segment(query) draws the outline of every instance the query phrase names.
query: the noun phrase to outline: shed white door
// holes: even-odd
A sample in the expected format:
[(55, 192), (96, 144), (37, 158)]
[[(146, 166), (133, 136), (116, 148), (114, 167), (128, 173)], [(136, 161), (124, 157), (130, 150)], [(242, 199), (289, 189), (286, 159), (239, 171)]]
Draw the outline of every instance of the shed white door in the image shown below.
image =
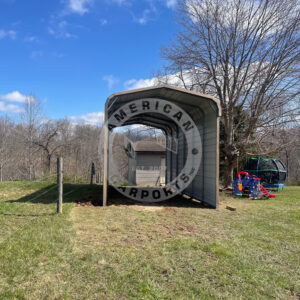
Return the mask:
[(136, 167), (136, 184), (138, 185), (149, 186), (153, 186), (160, 185), (161, 175), (161, 155), (151, 154), (139, 153), (136, 157), (137, 162)]

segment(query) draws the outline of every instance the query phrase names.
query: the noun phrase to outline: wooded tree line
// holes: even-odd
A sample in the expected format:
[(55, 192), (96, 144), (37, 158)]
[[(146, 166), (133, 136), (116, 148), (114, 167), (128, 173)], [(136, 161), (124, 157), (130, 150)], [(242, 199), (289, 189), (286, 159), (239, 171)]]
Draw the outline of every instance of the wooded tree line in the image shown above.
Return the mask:
[[(23, 180), (38, 180), (50, 178), (54, 179), (56, 175), (57, 159), (60, 156), (64, 158), (64, 179), (73, 182), (90, 182), (91, 168), (94, 162), (97, 182), (102, 182), (103, 160), (103, 150), (101, 140), (101, 126), (71, 123), (68, 119), (52, 120), (44, 117), (42, 111), (41, 104), (36, 98), (29, 96), (24, 107), (24, 112), (20, 115), (18, 119), (12, 119), (7, 116), (0, 116), (0, 181)], [(142, 139), (153, 139), (157, 140), (162, 138), (160, 130), (144, 126), (133, 129), (129, 126), (114, 134), (111, 159), (115, 161), (116, 168), (111, 171), (111, 181), (124, 182), (128, 175), (128, 158), (126, 151), (129, 143), (133, 143)]]
[[(51, 176), (55, 177), (56, 169), (56, 158), (61, 155), (64, 159), (64, 172), (66, 179), (75, 182), (90, 182), (91, 163), (95, 162), (97, 180), (101, 182), (103, 160), (100, 142), (101, 127), (81, 124), (72, 124), (67, 119), (59, 120), (44, 120), (38, 115), (37, 104), (31, 104), (21, 116), (18, 122), (6, 116), (0, 117), (0, 181), (19, 180), (40, 180)], [(252, 143), (244, 146), (245, 148), (236, 159), (234, 168), (241, 168), (248, 157), (258, 156), (269, 157), (279, 157), (286, 164), (288, 171), (288, 180), (290, 184), (300, 184), (300, 127), (294, 127), (276, 128), (272, 131), (267, 130), (260, 133)], [(128, 161), (126, 154), (127, 142), (135, 142), (142, 139), (149, 139), (156, 140), (163, 139), (161, 132), (150, 128), (143, 127), (134, 130), (129, 127), (122, 132), (117, 133), (114, 139), (114, 153), (112, 157), (116, 162), (117, 169), (112, 174), (112, 181), (124, 181), (127, 175)], [(221, 158), (221, 173), (224, 172), (225, 159), (223, 154)], [(225, 140), (221, 138), (221, 148)]]
[(56, 160), (58, 156), (64, 157), (64, 172), (66, 177), (73, 181), (88, 181), (90, 175), (91, 163), (95, 162), (97, 175), (100, 173), (100, 162), (101, 158), (98, 152), (99, 140), (101, 128), (96, 126), (80, 124), (72, 124), (67, 119), (57, 120), (51, 120), (43, 118), (40, 111), (40, 107), (37, 100), (29, 97), (24, 110), (18, 121), (10, 119), (8, 116), (0, 116), (0, 181), (13, 180), (39, 180), (50, 176), (56, 174)]

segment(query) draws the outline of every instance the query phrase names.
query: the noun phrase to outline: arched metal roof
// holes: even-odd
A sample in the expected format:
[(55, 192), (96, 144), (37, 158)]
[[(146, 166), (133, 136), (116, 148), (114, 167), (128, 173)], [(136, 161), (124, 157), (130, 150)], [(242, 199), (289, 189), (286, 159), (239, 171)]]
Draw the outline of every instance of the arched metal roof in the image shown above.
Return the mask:
[(108, 97), (105, 104), (105, 112), (107, 112), (109, 116), (112, 111), (115, 111), (123, 104), (130, 101), (143, 98), (160, 98), (172, 101), (181, 105), (188, 107), (199, 107), (199, 101), (203, 101), (215, 106), (217, 116), (220, 117), (221, 115), (221, 106), (219, 101), (212, 96), (180, 88), (167, 85), (159, 85), (153, 87), (137, 89), (131, 90), (115, 93)]

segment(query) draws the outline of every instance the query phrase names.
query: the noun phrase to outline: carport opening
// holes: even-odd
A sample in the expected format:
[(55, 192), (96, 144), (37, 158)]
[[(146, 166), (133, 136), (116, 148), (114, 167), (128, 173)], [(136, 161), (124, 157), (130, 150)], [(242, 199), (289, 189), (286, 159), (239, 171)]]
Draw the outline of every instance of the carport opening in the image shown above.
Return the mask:
[[(173, 151), (174, 154), (177, 150), (177, 141), (175, 140), (171, 142), (165, 131), (155, 127), (141, 124), (134, 124), (115, 128), (111, 134), (110, 176), (110, 184), (116, 187), (125, 186), (140, 188), (147, 187), (164, 187), (166, 184), (167, 168), (166, 161), (167, 151)], [(171, 150), (168, 145), (173, 145)]]
[[(183, 182), (188, 176), (184, 174), (180, 176), (187, 160), (188, 146), (183, 131), (175, 121), (167, 115), (160, 113), (141, 113), (126, 121), (125, 126), (119, 125), (110, 129), (109, 148), (109, 167), (110, 165), (109, 180), (110, 184), (128, 197), (137, 201), (148, 202), (159, 202), (176, 196), (183, 191)], [(181, 143), (181, 152), (179, 156), (179, 135)], [(200, 146), (199, 153), (203, 152)], [(194, 134), (189, 133), (190, 136)]]

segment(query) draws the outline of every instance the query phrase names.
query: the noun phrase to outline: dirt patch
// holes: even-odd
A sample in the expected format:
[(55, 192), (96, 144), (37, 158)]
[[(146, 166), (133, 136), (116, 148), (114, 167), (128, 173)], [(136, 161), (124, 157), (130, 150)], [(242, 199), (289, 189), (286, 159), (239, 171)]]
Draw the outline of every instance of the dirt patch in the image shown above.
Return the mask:
[(139, 211), (147, 211), (154, 212), (161, 211), (165, 209), (165, 207), (161, 206), (139, 205), (123, 205), (126, 206), (128, 208), (129, 208)]
[(87, 196), (89, 197), (82, 198), (78, 200), (76, 200), (75, 206), (78, 207), (86, 207), (99, 206), (99, 200), (92, 196)]
[(94, 206), (91, 202), (79, 203), (81, 202), (75, 204), (76, 207), (90, 207)]
[(199, 208), (209, 208), (205, 204), (200, 201), (186, 197), (181, 195), (177, 195), (170, 199), (160, 202), (148, 203), (140, 202), (137, 200), (130, 199), (125, 197), (116, 189), (110, 186), (109, 190), (108, 205), (115, 206), (134, 206), (133, 209), (150, 210), (146, 207), (150, 206), (154, 207), (152, 211), (157, 211), (164, 209), (158, 209), (158, 207), (186, 207), (194, 208), (192, 207)]

